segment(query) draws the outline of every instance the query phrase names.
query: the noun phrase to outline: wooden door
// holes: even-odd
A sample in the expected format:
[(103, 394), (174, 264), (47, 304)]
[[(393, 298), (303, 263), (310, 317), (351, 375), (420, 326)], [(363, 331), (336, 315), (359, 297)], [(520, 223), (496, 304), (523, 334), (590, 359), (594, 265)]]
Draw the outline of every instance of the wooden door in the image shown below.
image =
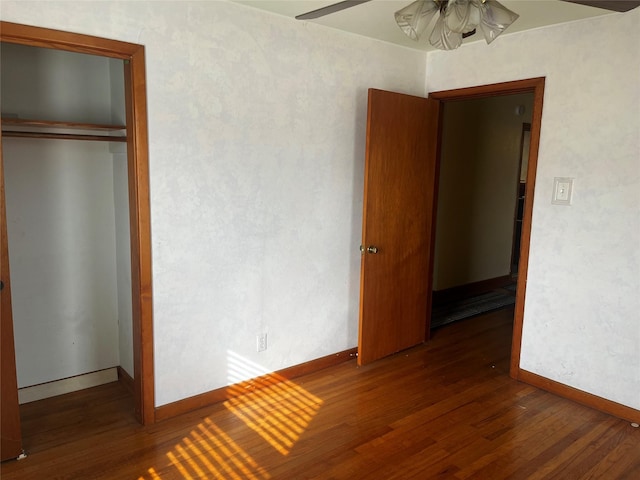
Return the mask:
[(1, 147), (0, 149), (0, 268), (2, 287), (0, 291), (0, 343), (1, 369), (0, 374), (2, 378), (1, 387), (0, 416), (0, 435), (1, 439), (0, 452), (0, 461), (18, 457), (22, 452), (21, 428), (18, 399), (12, 312), (9, 270), (9, 263), (7, 235), (3, 161)]
[(362, 365), (425, 341), (429, 328), (431, 295), (433, 244), (434, 239), (438, 132), (440, 103), (436, 100), (371, 89), (369, 95), (364, 191), (358, 362)]

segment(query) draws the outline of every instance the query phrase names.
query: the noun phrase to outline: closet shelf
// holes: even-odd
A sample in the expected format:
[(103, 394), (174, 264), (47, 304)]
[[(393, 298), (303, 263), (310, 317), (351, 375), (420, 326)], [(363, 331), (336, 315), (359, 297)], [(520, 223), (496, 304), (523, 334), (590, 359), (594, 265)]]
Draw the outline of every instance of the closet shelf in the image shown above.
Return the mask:
[[(2, 118), (2, 135), (7, 137), (28, 138), (38, 138), (76, 140), (104, 141), (113, 142), (126, 142), (126, 127), (122, 125), (111, 125), (71, 122), (67, 122), (36, 120), (13, 118)], [(74, 133), (66, 133), (55, 131), (57, 129), (101, 132), (96, 134)], [(122, 132), (118, 135), (111, 135), (110, 132)]]

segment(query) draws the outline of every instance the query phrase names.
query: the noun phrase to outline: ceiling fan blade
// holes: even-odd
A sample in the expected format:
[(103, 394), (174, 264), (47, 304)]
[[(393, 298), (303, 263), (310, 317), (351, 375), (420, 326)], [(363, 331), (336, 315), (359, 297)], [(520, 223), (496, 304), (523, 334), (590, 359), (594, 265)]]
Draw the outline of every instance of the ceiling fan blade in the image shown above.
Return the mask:
[(295, 17), (296, 19), (301, 20), (307, 20), (314, 19), (330, 14), (355, 6), (360, 4), (369, 2), (371, 0), (346, 0), (302, 14)]
[(620, 12), (625, 12), (633, 9), (640, 6), (640, 0), (562, 0), (562, 1), (579, 4)]

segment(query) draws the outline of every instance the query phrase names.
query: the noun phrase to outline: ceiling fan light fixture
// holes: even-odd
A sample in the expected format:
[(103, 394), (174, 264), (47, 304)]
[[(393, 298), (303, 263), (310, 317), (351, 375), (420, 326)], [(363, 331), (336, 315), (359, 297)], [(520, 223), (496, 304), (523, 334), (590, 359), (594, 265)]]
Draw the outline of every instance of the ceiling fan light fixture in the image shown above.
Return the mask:
[(463, 38), (461, 33), (450, 30), (447, 25), (443, 16), (441, 15), (437, 20), (429, 39), (431, 45), (438, 49), (445, 50), (450, 50), (457, 49), (462, 43)]
[(417, 0), (400, 10), (394, 14), (397, 24), (408, 37), (416, 41), (420, 38), (427, 28), (433, 18), (440, 8), (438, 3), (433, 0)]
[(481, 19), (479, 27), (483, 34), (488, 45), (515, 21), (519, 18), (519, 15), (505, 7), (496, 0), (484, 0), (480, 6), (481, 12)]
[(417, 0), (395, 13), (396, 22), (405, 34), (413, 40), (417, 41), (426, 30), (436, 13), (440, 13), (429, 38), (429, 43), (437, 49), (450, 50), (458, 48), (462, 43), (462, 39), (472, 35), (479, 27), (488, 45), (520, 16), (508, 9), (496, 0)]
[(445, 22), (447, 26), (451, 31), (461, 33), (467, 33), (472, 31), (479, 25), (480, 19), (479, 0), (450, 0), (444, 13)]

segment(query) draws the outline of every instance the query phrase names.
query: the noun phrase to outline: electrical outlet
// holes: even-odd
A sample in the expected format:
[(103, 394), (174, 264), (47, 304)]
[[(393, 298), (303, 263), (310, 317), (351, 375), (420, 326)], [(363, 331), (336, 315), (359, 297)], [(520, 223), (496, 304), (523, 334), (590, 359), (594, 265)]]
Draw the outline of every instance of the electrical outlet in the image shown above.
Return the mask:
[(261, 352), (266, 350), (267, 348), (267, 336), (266, 332), (261, 334), (257, 335), (257, 352)]

